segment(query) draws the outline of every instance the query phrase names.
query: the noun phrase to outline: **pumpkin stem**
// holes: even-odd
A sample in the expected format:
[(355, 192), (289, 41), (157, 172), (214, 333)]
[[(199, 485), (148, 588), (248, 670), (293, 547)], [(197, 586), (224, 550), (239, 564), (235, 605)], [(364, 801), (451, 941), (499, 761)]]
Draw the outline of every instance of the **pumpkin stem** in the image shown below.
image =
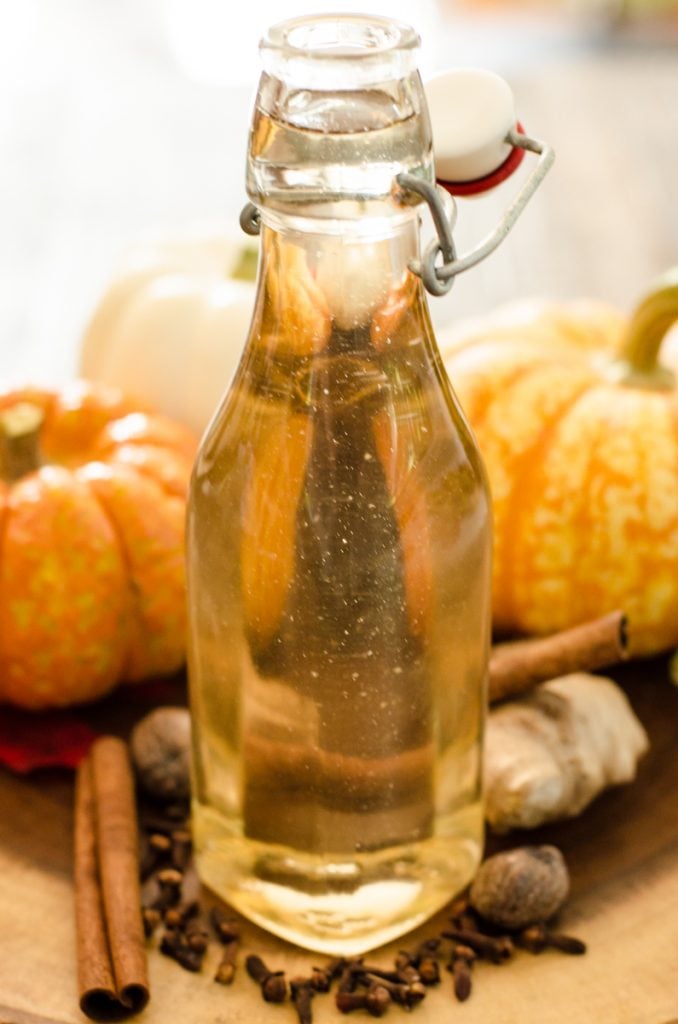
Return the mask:
[(27, 402), (21, 402), (0, 411), (0, 478), (8, 482), (12, 482), (38, 469), (42, 463), (39, 440), (44, 420), (44, 411), (37, 405)]
[(669, 330), (678, 319), (678, 267), (674, 267), (660, 278), (652, 289), (639, 303), (630, 320), (621, 348), (621, 355), (613, 365), (613, 375), (621, 384), (654, 389), (672, 389), (675, 385), (675, 377), (672, 371), (657, 361), (662, 341)]

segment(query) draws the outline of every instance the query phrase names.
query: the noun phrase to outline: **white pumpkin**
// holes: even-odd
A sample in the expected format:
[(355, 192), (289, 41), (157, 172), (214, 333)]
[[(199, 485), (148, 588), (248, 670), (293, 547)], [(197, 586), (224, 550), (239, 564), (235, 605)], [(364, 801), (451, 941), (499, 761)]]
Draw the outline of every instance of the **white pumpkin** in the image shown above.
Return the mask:
[(255, 294), (256, 241), (241, 239), (195, 237), (146, 245), (135, 250), (102, 297), (84, 334), (79, 367), (82, 376), (114, 384), (199, 433), (204, 429), (228, 385), (242, 353), (251, 318)]

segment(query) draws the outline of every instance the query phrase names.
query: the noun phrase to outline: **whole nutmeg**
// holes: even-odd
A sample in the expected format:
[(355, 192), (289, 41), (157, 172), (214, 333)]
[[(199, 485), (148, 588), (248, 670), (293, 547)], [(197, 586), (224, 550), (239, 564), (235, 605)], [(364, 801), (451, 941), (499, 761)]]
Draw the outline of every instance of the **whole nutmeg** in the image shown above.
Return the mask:
[(552, 845), (521, 847), (492, 856), (481, 865), (470, 890), (470, 904), (487, 921), (510, 930), (518, 929), (547, 920), (555, 914), (563, 904), (569, 892), (569, 873), (561, 852)]
[(163, 801), (184, 800), (190, 796), (189, 762), (190, 758), (190, 716), (188, 710), (178, 707), (159, 707), (141, 719), (133, 729), (130, 740), (131, 755), (140, 786), (149, 796)]

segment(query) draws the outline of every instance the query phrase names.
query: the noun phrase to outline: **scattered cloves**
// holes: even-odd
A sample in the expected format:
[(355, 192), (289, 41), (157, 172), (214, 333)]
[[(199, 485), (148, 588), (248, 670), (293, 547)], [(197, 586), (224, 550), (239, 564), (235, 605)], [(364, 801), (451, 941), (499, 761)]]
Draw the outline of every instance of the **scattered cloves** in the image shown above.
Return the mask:
[[(322, 967), (312, 967), (310, 975), (288, 981), (283, 971), (271, 971), (258, 955), (249, 955), (245, 962), (247, 973), (259, 986), (265, 1002), (282, 1003), (289, 994), (300, 1024), (312, 1024), (313, 999), (317, 993), (327, 993), (338, 978), (335, 1000), (337, 1009), (345, 1014), (361, 1009), (375, 1017), (383, 1016), (392, 1002), (411, 1010), (426, 997), (426, 987), (440, 982), (440, 938), (452, 940), (453, 946), (446, 969), (451, 973), (454, 993), (459, 1003), (467, 1000), (472, 992), (474, 962), (479, 958), (498, 964), (511, 957), (516, 946), (536, 954), (551, 948), (573, 955), (584, 954), (587, 945), (574, 937), (554, 932), (541, 922), (518, 928), (489, 918), (464, 895), (449, 906), (451, 926), (438, 937), (421, 942), (414, 950), (401, 950), (395, 958), (393, 968), (387, 969), (365, 963), (363, 958), (335, 958)], [(141, 872), (144, 883), (142, 917), (145, 936), (151, 937), (162, 921), (166, 925), (159, 944), (160, 951), (191, 972), (200, 971), (210, 940), (198, 899), (200, 886), (192, 862), (192, 837), (186, 821), (186, 804), (178, 804), (144, 820), (141, 841)], [(211, 926), (222, 946), (222, 955), (213, 979), (221, 985), (230, 985), (234, 980), (240, 943), (241, 922), (220, 906), (213, 906), (208, 914)]]
[(184, 969), (197, 973), (201, 968), (205, 950), (200, 951), (191, 947), (188, 943), (185, 935), (180, 929), (167, 929), (162, 938), (159, 949), (162, 953), (176, 960)]

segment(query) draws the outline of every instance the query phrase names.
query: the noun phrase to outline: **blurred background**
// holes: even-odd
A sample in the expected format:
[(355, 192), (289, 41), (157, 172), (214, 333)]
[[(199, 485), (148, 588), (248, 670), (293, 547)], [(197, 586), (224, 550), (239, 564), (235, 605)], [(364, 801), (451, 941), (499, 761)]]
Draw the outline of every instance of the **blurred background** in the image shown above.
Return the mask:
[[(238, 214), (245, 200), (243, 176), (251, 98), (258, 76), (257, 40), (269, 23), (311, 11), (356, 10), (389, 15), (414, 24), (422, 34), (422, 75), (455, 65), (485, 66), (507, 77), (516, 94), (518, 113), (528, 133), (550, 140), (557, 152), (556, 166), (508, 239), (492, 258), (459, 279), (449, 296), (431, 302), (439, 325), (533, 294), (564, 298), (590, 294), (628, 308), (650, 278), (678, 260), (678, 4), (673, 0), (555, 0), (525, 3), (448, 0), (331, 0), (255, 0), (0, 0), (0, 378), (61, 382), (75, 373), (82, 331), (97, 300), (129, 247), (148, 237), (178, 237), (195, 230), (236, 235)], [(520, 184), (514, 178), (483, 199), (459, 201), (458, 248), (464, 251), (490, 229)], [(534, 165), (526, 158), (519, 176), (524, 177)]]

